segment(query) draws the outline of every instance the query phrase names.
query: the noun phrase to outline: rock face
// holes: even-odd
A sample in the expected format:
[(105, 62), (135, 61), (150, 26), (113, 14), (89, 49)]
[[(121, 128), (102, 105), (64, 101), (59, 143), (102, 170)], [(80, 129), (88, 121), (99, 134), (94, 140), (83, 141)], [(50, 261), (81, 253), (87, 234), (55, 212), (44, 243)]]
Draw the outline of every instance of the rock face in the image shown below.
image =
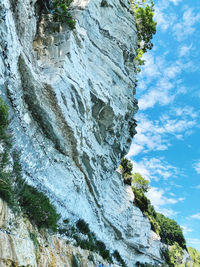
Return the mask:
[(75, 31), (70, 31), (67, 26), (53, 22), (51, 16), (40, 12), (40, 1), (32, 0), (1, 0), (0, 7), (0, 34), (1, 38), (0, 47), (1, 52), (0, 63), (0, 83), (1, 95), (10, 106), (11, 110), (11, 127), (15, 140), (15, 145), (20, 154), (24, 177), (27, 181), (46, 193), (64, 218), (69, 218), (72, 222), (80, 218), (88, 222), (91, 230), (112, 250), (117, 249), (129, 266), (135, 266), (137, 261), (158, 264), (162, 261), (160, 255), (161, 242), (151, 237), (149, 221), (144, 217), (140, 210), (133, 205), (133, 196), (129, 187), (124, 186), (121, 176), (116, 171), (121, 158), (127, 153), (135, 132), (135, 121), (133, 117), (137, 110), (137, 102), (134, 98), (135, 90), (135, 68), (133, 62), (137, 46), (136, 30), (133, 16), (129, 1), (125, 0), (93, 0), (89, 1), (77, 0), (73, 1), (73, 14), (77, 21)]
[(68, 244), (67, 240), (56, 235), (49, 235), (45, 230), (39, 233), (35, 227), (25, 218), (20, 214), (16, 217), (8, 207), (7, 204), (0, 199), (0, 242), (1, 240), (0, 249), (0, 267), (9, 267), (13, 266), (16, 267), (20, 266), (33, 267), (39, 266), (40, 267), (57, 267), (64, 266), (85, 267), (89, 266), (94, 267), (100, 262), (104, 261), (98, 254), (90, 252)]

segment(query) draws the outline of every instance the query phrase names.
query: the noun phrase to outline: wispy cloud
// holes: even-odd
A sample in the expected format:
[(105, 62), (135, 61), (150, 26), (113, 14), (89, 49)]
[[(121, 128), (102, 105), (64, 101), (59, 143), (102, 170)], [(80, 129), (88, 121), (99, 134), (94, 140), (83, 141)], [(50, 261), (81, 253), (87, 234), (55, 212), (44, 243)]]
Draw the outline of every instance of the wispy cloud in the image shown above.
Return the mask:
[[(181, 57), (175, 61), (171, 62), (168, 60), (167, 55), (155, 56), (152, 52), (151, 54), (147, 53), (148, 54), (144, 55), (145, 64), (140, 75), (140, 79), (142, 82), (142, 87), (140, 92), (139, 101), (139, 106), (140, 110), (145, 110), (154, 107), (156, 103), (162, 106), (166, 106), (174, 100), (177, 95), (186, 93), (186, 88), (182, 85), (183, 81), (180, 78), (182, 72), (188, 69), (193, 69), (194, 67), (191, 61), (187, 61), (188, 59), (184, 59)], [(185, 46), (180, 53), (182, 54), (187, 52)], [(152, 84), (149, 88), (147, 84)], [(138, 88), (140, 91), (140, 84)]]
[(197, 162), (193, 164), (193, 168), (195, 169), (198, 174), (200, 174), (200, 160), (198, 161)]
[(180, 170), (171, 165), (162, 158), (144, 158), (140, 161), (132, 161), (133, 165), (133, 170), (134, 172), (138, 172), (144, 177), (149, 180), (153, 179), (155, 180), (159, 180), (162, 178), (167, 179), (171, 177), (176, 177), (179, 173), (180, 175)]
[(200, 213), (196, 213), (196, 214), (190, 216), (190, 218), (195, 219), (196, 219), (200, 220)]
[(184, 234), (186, 234), (194, 231), (192, 230), (194, 229), (189, 228), (186, 226), (181, 226), (181, 230), (182, 229)]
[(167, 217), (171, 217), (169, 218), (175, 217), (178, 213), (179, 212), (172, 210), (174, 209), (166, 208), (159, 208), (158, 207), (157, 212), (159, 212)]
[[(170, 1), (174, 3), (175, 5), (182, 0), (170, 0), (169, 2), (165, 0), (164, 1), (160, 1), (156, 4), (155, 9), (155, 15), (154, 17), (157, 23), (157, 27), (159, 27), (162, 31), (166, 31), (169, 27), (173, 25), (177, 19), (175, 12), (171, 12), (170, 13), (169, 8)], [(166, 8), (168, 11), (169, 12), (166, 12)]]
[(137, 155), (142, 152), (157, 151), (166, 150), (170, 145), (170, 139), (172, 135), (177, 139), (182, 139), (184, 135), (188, 135), (190, 134), (189, 130), (197, 125), (197, 121), (196, 121), (198, 114), (190, 107), (185, 107), (183, 108), (174, 108), (173, 110), (169, 110), (167, 115), (165, 114), (161, 116), (156, 120), (150, 120), (147, 115), (141, 114), (137, 116), (138, 123), (136, 136), (135, 136), (129, 152), (127, 156), (129, 157)]
[(165, 193), (167, 193), (163, 190), (152, 186), (146, 195), (151, 201), (151, 202), (157, 211), (165, 215), (166, 216), (171, 217), (176, 215), (177, 213), (177, 212), (169, 208), (164, 207), (164, 206), (169, 205), (175, 204), (184, 200), (184, 198), (169, 198), (165, 196)]
[(195, 12), (197, 11), (192, 8), (187, 8), (185, 12), (184, 12), (181, 20), (173, 26), (173, 33), (175, 37), (178, 41), (181, 41), (194, 33), (195, 29), (195, 24), (200, 21), (200, 12)]
[(179, 53), (178, 51), (179, 57), (183, 57), (189, 55), (190, 51), (191, 53), (192, 48), (192, 44), (188, 45), (182, 45), (179, 49)]
[(181, 2), (183, 1), (181, 0), (168, 0), (171, 2), (175, 5), (177, 5)]

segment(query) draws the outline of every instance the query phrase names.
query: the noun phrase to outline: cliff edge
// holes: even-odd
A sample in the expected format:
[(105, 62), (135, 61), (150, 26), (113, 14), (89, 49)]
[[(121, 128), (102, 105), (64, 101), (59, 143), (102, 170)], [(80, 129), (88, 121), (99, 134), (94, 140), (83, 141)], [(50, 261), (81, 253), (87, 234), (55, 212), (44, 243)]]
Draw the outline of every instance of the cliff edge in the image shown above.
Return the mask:
[(15, 140), (14, 145), (20, 153), (23, 175), (27, 182), (45, 193), (56, 206), (63, 219), (68, 219), (75, 222), (80, 218), (86, 221), (98, 238), (104, 242), (109, 249), (113, 250), (117, 249), (129, 266), (135, 266), (136, 262), (144, 262), (154, 264), (162, 263), (160, 252), (161, 244), (158, 239), (153, 237), (148, 220), (137, 207), (133, 206), (133, 194), (129, 187), (124, 186), (121, 175), (116, 170), (122, 157), (127, 153), (134, 135), (136, 124), (133, 115), (138, 111), (137, 102), (134, 97), (135, 91), (135, 72), (134, 59), (137, 47), (137, 36), (133, 14), (128, 0), (109, 0), (73, 1), (72, 14), (76, 20), (76, 28), (72, 31), (65, 25), (53, 21), (52, 16), (41, 12), (40, 1), (32, 0), (22, 0), (16, 1), (2, 0), (0, 4), (0, 28), (1, 40), (0, 47), (1, 51), (0, 62), (0, 84), (1, 96), (11, 108), (11, 121), (10, 125)]

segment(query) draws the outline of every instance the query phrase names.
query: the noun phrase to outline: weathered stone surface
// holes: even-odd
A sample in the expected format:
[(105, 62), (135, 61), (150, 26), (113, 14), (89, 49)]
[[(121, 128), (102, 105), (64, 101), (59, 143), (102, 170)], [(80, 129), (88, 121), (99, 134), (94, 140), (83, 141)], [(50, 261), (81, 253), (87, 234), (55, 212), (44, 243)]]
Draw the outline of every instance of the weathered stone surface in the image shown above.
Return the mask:
[[(134, 206), (132, 192), (123, 184), (121, 176), (115, 171), (119, 164), (121, 157), (127, 153), (133, 136), (135, 132), (135, 121), (133, 117), (137, 110), (137, 102), (134, 98), (135, 70), (133, 62), (137, 46), (135, 23), (129, 1), (125, 0), (108, 0), (106, 5), (101, 6), (101, 0), (81, 1), (75, 0), (73, 4), (73, 12), (77, 21), (76, 28), (72, 33), (66, 26), (53, 22), (51, 16), (35, 14), (39, 8), (37, 0), (22, 0), (14, 1), (2, 0), (0, 4), (0, 31), (1, 39), (0, 48), (1, 52), (0, 61), (0, 83), (1, 95), (11, 107), (11, 126), (15, 140), (15, 145), (20, 153), (24, 178), (47, 194), (57, 207), (63, 218), (70, 218), (73, 222), (80, 218), (88, 222), (92, 231), (112, 250), (117, 249), (131, 267), (138, 261), (153, 263), (161, 262), (159, 249), (161, 245), (157, 240), (151, 240), (150, 225), (139, 209)], [(21, 247), (26, 246), (23, 240)]]
[[(0, 267), (20, 266), (33, 267), (59, 267), (64, 266), (68, 267), (70, 266), (85, 267), (89, 266), (93, 267), (97, 266), (99, 262), (103, 262), (106, 264), (98, 254), (73, 246), (67, 243), (67, 240), (57, 235), (49, 235), (47, 231), (39, 231), (25, 218), (20, 214), (16, 217), (7, 206), (5, 202), (0, 199), (0, 248)], [(92, 261), (88, 260), (88, 255), (92, 255)]]

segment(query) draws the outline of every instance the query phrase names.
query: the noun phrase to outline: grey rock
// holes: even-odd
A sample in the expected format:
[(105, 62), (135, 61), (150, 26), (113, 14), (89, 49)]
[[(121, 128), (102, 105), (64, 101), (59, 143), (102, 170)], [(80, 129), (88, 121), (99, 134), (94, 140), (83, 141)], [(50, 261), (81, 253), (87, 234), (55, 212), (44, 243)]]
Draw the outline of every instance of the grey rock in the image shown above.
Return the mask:
[(101, 0), (74, 0), (72, 8), (72, 12), (76, 20), (76, 27), (75, 31), (70, 31), (67, 26), (52, 21), (52, 15), (36, 13), (39, 9), (37, 0), (20, 0), (16, 1), (2, 0), (0, 4), (0, 16), (4, 19), (0, 23), (0, 33), (1, 37), (0, 50), (4, 51), (0, 57), (0, 81), (1, 95), (10, 106), (11, 110), (11, 126), (15, 140), (15, 145), (20, 154), (24, 178), (30, 183), (47, 194), (63, 217), (75, 222), (79, 217), (88, 222), (91, 230), (95, 232), (98, 238), (103, 241), (110, 250), (118, 250), (129, 266), (134, 266), (137, 261), (158, 264), (162, 261), (160, 257), (160, 248), (162, 244), (157, 240), (151, 239), (150, 224), (139, 209), (133, 205), (133, 194), (129, 187), (124, 186), (121, 175), (116, 172), (121, 159), (128, 151), (131, 143), (131, 139), (136, 133), (134, 115), (137, 111), (137, 102), (134, 97), (135, 91), (135, 68), (133, 60), (137, 50), (137, 40), (135, 23), (129, 1), (123, 0), (109, 0), (102, 4)]

